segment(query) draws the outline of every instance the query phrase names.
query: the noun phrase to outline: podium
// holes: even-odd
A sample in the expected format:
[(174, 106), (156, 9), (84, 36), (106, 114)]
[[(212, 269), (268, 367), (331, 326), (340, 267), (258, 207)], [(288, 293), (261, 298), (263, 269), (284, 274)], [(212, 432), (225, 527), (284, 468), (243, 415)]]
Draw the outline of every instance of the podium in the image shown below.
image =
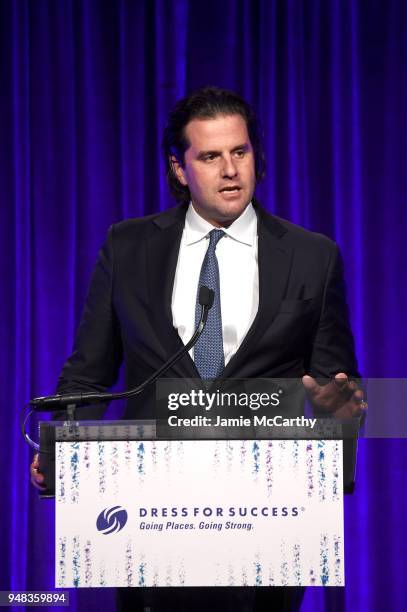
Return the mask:
[(44, 422), (40, 424), (41, 465), (48, 487), (46, 496), (55, 496), (56, 518), (55, 550), (56, 558), (55, 586), (59, 588), (80, 587), (243, 586), (344, 586), (343, 477), (343, 441), (338, 439), (219, 439), (213, 435), (198, 439), (159, 439), (155, 421), (82, 421), (78, 422)]

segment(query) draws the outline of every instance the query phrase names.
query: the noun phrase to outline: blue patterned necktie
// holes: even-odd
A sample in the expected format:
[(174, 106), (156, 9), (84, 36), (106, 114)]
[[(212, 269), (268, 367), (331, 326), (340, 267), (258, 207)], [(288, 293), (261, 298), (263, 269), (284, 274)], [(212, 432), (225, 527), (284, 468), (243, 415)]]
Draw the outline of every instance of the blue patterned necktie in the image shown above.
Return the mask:
[[(198, 287), (198, 296), (200, 286), (206, 286), (214, 291), (215, 295), (213, 305), (209, 312), (206, 326), (194, 349), (194, 361), (202, 379), (214, 379), (218, 377), (225, 367), (223, 345), (222, 325), (220, 295), (219, 269), (216, 254), (216, 247), (218, 242), (225, 234), (223, 230), (213, 229), (209, 235), (210, 241), (201, 269)], [(201, 312), (201, 307), (197, 298), (195, 313), (195, 324), (197, 325), (199, 321)]]

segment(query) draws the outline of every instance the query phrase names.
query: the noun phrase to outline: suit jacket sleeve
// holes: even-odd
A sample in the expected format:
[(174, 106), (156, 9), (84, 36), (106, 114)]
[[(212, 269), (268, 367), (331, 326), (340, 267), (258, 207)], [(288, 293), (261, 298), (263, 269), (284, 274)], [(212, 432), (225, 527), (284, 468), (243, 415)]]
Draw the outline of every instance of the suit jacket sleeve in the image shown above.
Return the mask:
[[(72, 354), (63, 367), (58, 383), (58, 393), (98, 391), (102, 392), (110, 388), (116, 382), (122, 359), (122, 345), (119, 324), (114, 310), (112, 298), (114, 263), (113, 240), (114, 226), (109, 231), (107, 240), (101, 250), (94, 270), (85, 306), (75, 340)], [(86, 410), (92, 418), (101, 415), (104, 407), (99, 407), (97, 415), (94, 408)], [(87, 418), (83, 408), (80, 418)]]
[(350, 325), (348, 308), (346, 300), (346, 290), (343, 272), (343, 262), (338, 247), (334, 245), (328, 264), (320, 317), (313, 343), (307, 373), (316, 378), (331, 378), (341, 371), (352, 377), (359, 378), (353, 336)]

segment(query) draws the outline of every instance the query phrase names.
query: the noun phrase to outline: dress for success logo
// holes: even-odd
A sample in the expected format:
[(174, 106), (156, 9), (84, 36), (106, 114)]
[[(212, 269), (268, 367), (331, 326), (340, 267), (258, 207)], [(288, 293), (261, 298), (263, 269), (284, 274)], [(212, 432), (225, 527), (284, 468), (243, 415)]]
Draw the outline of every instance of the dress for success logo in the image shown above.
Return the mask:
[(123, 529), (127, 521), (128, 516), (126, 510), (120, 506), (115, 506), (113, 507), (104, 509), (99, 515), (97, 519), (96, 526), (98, 530), (105, 535), (118, 532)]

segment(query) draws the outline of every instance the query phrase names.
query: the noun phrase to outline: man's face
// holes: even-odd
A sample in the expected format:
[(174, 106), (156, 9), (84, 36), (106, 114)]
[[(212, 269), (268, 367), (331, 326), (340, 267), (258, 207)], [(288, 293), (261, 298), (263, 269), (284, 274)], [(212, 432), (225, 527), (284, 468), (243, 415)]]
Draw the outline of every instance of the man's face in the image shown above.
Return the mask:
[(245, 121), (240, 114), (224, 116), (220, 115), (213, 119), (194, 119), (186, 125), (185, 134), (190, 146), (185, 152), (183, 168), (173, 157), (173, 167), (181, 184), (189, 187), (193, 204), (197, 213), (216, 227), (228, 226), (242, 213), (252, 198), (255, 186), (255, 169), (254, 156)]

